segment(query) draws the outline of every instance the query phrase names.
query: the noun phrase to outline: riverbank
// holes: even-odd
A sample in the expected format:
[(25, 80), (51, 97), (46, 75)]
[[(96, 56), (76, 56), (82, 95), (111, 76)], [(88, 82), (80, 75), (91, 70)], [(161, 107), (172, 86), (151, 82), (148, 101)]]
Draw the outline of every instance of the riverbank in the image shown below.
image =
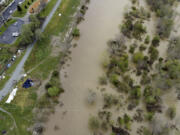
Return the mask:
[[(62, 88), (66, 91), (60, 96), (59, 101), (63, 104), (62, 108), (60, 105), (56, 106), (55, 112), (49, 117), (49, 121), (47, 122), (46, 127), (45, 135), (52, 134), (52, 135), (61, 134), (70, 134), (79, 135), (88, 134), (89, 132), (87, 124), (90, 115), (95, 114), (101, 106), (102, 102), (99, 98), (101, 94), (99, 90), (101, 89), (97, 90), (98, 82), (98, 78), (103, 75), (103, 71), (101, 67), (101, 64), (104, 58), (103, 56), (107, 49), (106, 43), (109, 39), (114, 37), (118, 32), (118, 24), (122, 21), (124, 10), (129, 3), (128, 1), (111, 1), (105, 0), (95, 1), (93, 0), (89, 3), (87, 12), (84, 19), (85, 19), (78, 27), (80, 30), (80, 36), (79, 40), (73, 40), (71, 44), (77, 44), (77, 47), (73, 48), (74, 47), (70, 48), (70, 55), (65, 59), (68, 60), (63, 67), (64, 68), (60, 71), (61, 79)], [(96, 105), (92, 107), (88, 107), (86, 104), (86, 98), (88, 95), (88, 89), (92, 89), (93, 91), (97, 92), (98, 97), (98, 101)]]

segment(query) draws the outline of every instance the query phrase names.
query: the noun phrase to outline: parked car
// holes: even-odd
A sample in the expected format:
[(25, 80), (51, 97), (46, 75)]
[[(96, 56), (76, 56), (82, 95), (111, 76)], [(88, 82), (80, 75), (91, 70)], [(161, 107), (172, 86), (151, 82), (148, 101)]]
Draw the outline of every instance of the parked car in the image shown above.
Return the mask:
[(13, 37), (18, 37), (19, 35), (19, 33), (17, 32), (15, 32), (13, 33), (12, 34)]

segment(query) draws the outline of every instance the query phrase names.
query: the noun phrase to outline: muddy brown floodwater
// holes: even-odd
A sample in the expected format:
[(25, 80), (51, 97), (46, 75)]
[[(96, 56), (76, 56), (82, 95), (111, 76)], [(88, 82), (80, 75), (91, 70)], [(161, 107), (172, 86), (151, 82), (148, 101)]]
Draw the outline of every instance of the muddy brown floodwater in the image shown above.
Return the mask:
[[(72, 57), (71, 62), (70, 60), (65, 64), (65, 68), (61, 71), (61, 82), (65, 91), (60, 97), (59, 100), (64, 103), (63, 107), (57, 106), (54, 114), (49, 117), (49, 121), (47, 122), (46, 127), (45, 135), (84, 135), (91, 134), (88, 129), (88, 122), (89, 116), (97, 114), (98, 109), (102, 106), (101, 97), (101, 93), (97, 92), (98, 99), (96, 104), (92, 107), (88, 107), (85, 101), (87, 97), (87, 93), (88, 89), (92, 89), (97, 91), (98, 81), (99, 76), (102, 76), (104, 72), (101, 66), (103, 56), (107, 49), (107, 45), (106, 42), (110, 39), (115, 37), (115, 35), (119, 33), (119, 25), (122, 21), (124, 12), (128, 5), (130, 5), (130, 1), (126, 0), (92, 0), (88, 6), (89, 8), (85, 16), (85, 20), (78, 27), (80, 30), (81, 36), (79, 40), (73, 41), (79, 45), (75, 48), (71, 48), (71, 52), (70, 57)], [(68, 77), (64, 77), (66, 73)]]

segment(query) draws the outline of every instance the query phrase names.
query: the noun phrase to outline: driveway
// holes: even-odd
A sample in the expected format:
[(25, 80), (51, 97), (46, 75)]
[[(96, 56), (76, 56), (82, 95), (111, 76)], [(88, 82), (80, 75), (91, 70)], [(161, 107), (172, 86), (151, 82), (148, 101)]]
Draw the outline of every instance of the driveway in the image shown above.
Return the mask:
[(3, 44), (12, 44), (16, 39), (16, 37), (14, 37), (13, 38), (12, 33), (16, 32), (20, 33), (22, 25), (24, 24), (24, 21), (23, 21), (19, 19), (18, 21), (17, 21), (7, 28), (7, 29), (0, 37), (0, 43)]

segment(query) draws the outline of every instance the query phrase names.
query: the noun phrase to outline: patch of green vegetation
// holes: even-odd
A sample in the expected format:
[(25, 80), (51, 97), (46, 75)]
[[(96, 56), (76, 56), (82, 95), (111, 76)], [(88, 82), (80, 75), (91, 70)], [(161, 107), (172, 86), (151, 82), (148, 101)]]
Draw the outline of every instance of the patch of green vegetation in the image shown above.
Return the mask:
[(97, 117), (92, 116), (92, 117), (89, 118), (89, 124), (88, 122), (89, 128), (93, 131), (95, 131), (99, 129), (100, 125), (99, 121)]
[(62, 91), (63, 93), (63, 91), (60, 84), (59, 76), (59, 72), (57, 71), (53, 71), (50, 81), (46, 84), (47, 93), (50, 97), (54, 97), (58, 96)]
[(159, 36), (155, 36), (152, 40), (152, 45), (155, 47), (159, 46), (160, 40)]
[(139, 64), (137, 63), (143, 61), (144, 57), (143, 53), (142, 52), (138, 52), (134, 54), (133, 57), (133, 62), (137, 64)]
[(10, 25), (16, 22), (16, 20), (14, 19), (9, 19), (4, 25), (0, 27), (0, 35), (2, 35), (7, 29)]
[(48, 15), (51, 11), (55, 5), (57, 1), (58, 0), (52, 0), (48, 2), (46, 6), (38, 15), (38, 17), (43, 18), (47, 17)]
[(73, 37), (79, 37), (80, 35), (80, 30), (77, 28), (75, 28), (72, 33)]
[(8, 131), (10, 127), (11, 128), (14, 129), (14, 130), (12, 130), (7, 133), (8, 135), (13, 134), (14, 131), (15, 129), (14, 124), (14, 122), (10, 116), (5, 113), (0, 111), (0, 126), (1, 124), (0, 128), (0, 132), (4, 131)]

